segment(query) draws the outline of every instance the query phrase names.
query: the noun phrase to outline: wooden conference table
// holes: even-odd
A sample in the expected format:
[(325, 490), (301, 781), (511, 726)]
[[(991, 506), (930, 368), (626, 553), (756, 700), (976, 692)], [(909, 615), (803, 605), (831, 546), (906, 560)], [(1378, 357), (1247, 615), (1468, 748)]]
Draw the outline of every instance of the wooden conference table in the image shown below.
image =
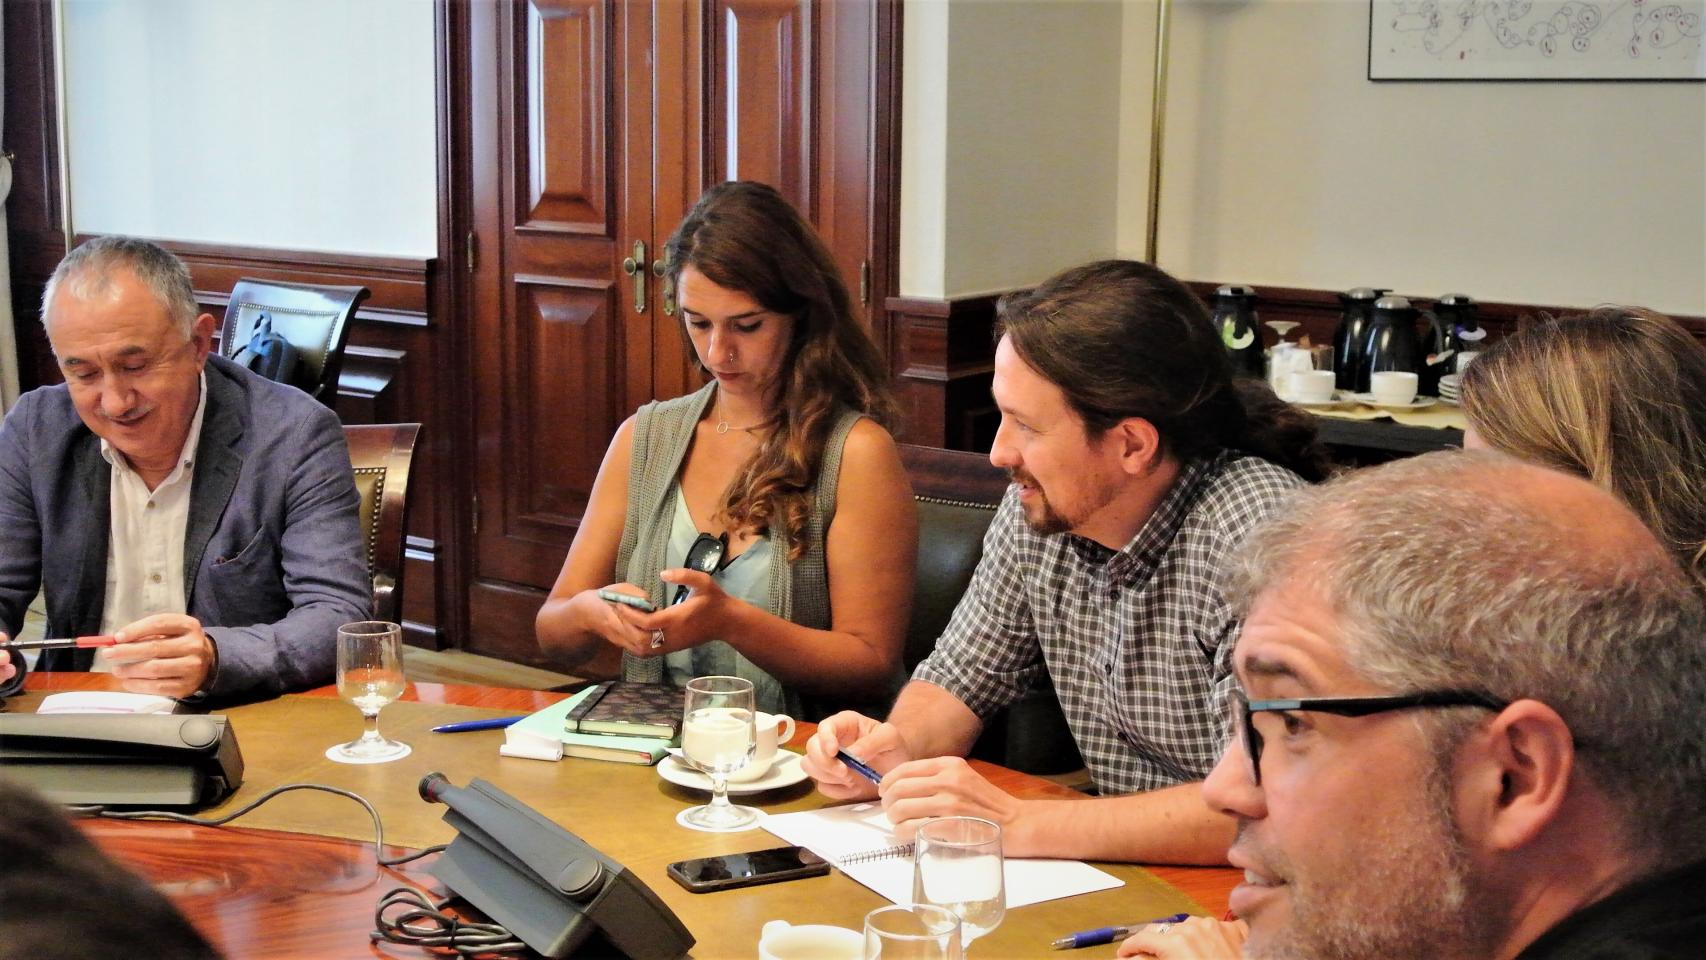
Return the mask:
[[(677, 913), (697, 939), (695, 958), (754, 958), (761, 925), (772, 919), (860, 928), (864, 914), (887, 901), (837, 872), (823, 877), (708, 894), (690, 894), (665, 876), (667, 862), (773, 846), (781, 842), (761, 829), (731, 834), (703, 834), (678, 827), (673, 816), (705, 795), (664, 782), (651, 767), (571, 759), (553, 763), (497, 756), (502, 731), (433, 735), (428, 728), (439, 723), (531, 712), (564, 698), (564, 693), (419, 683), (381, 713), (381, 731), (414, 747), (412, 755), (384, 765), (352, 766), (332, 763), (322, 756), (326, 747), (360, 734), (360, 715), (330, 687), (227, 710), (245, 760), (245, 783), (232, 799), (200, 815), (226, 813), (279, 783), (314, 782), (350, 789), (373, 802), (383, 818), (388, 855), (450, 841), (455, 832), (440, 820), (446, 808), (419, 800), (416, 784), (427, 771), (442, 771), (459, 787), (477, 776), (491, 781), (631, 869)], [(169, 896), (229, 958), (424, 957), (417, 948), (369, 943), (374, 908), (382, 894), (409, 881), (444, 893), (427, 871), (433, 856), (395, 870), (375, 866), (371, 817), (355, 802), (315, 790), (283, 794), (227, 827), (211, 828), (161, 822), (79, 821), (86, 833), (114, 858), (137, 871)], [(1045, 956), (1054, 936), (1186, 910), (1219, 916), (1241, 874), (1228, 868), (1100, 866), (1126, 883), (1116, 889), (1014, 909), (996, 931), (978, 941), (974, 956), (984, 959)], [(34, 674), (6, 709), (26, 713), (54, 690), (117, 688), (107, 674)], [(1040, 778), (978, 762), (977, 767), (1001, 788), (1022, 797), (1078, 797), (1075, 792)], [(814, 808), (826, 801), (807, 782), (738, 799), (772, 813)], [(1112, 945), (1075, 951), (1074, 958), (1110, 958)], [(811, 728), (807, 724), (789, 745), (800, 750)]]

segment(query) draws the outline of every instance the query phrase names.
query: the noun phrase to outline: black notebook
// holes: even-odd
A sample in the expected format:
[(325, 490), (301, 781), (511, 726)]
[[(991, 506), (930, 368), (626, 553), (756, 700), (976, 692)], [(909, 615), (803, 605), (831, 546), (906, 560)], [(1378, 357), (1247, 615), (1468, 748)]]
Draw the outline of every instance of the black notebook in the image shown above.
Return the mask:
[(570, 712), (565, 719), (565, 733), (600, 734), (657, 738), (679, 743), (685, 692), (670, 685), (613, 680), (602, 683)]

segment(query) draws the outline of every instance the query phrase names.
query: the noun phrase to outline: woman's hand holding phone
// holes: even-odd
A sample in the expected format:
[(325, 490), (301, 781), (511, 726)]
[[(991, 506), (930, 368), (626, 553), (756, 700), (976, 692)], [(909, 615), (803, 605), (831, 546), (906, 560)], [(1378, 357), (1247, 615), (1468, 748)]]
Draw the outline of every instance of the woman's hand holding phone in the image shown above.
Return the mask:
[(633, 584), (621, 583), (579, 593), (573, 603), (579, 611), (582, 628), (597, 635), (613, 646), (644, 656), (650, 653), (651, 629), (643, 625), (643, 619), (654, 609), (649, 600)]
[(645, 613), (655, 612), (655, 607), (646, 597), (627, 593), (607, 587), (598, 589), (596, 593), (600, 599), (608, 602), (622, 604), (633, 608)]

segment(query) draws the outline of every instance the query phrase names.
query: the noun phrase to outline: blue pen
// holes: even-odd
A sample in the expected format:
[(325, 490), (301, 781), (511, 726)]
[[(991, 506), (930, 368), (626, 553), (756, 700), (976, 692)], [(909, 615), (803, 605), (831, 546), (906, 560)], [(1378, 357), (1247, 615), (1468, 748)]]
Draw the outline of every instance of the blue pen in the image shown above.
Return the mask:
[(882, 776), (870, 767), (843, 751), (837, 750), (836, 758), (857, 773), (874, 783), (880, 783)]
[(466, 732), (505, 728), (525, 718), (524, 716), (514, 716), (450, 723), (432, 727), (430, 732), (439, 733), (453, 733)]
[(1117, 939), (1125, 938), (1152, 924), (1167, 924), (1183, 922), (1191, 915), (1187, 913), (1179, 913), (1173, 915), (1134, 925), (1105, 927), (1076, 933), (1056, 939), (1052, 944), (1053, 949), (1073, 949), (1110, 943)]

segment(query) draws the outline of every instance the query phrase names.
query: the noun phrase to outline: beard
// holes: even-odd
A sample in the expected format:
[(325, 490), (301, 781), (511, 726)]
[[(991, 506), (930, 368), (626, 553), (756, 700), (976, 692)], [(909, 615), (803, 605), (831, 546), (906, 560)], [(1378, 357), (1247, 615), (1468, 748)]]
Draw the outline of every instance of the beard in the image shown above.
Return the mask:
[(1291, 889), (1289, 923), (1269, 937), (1252, 930), (1245, 956), (1275, 960), (1424, 960), (1490, 956), (1501, 909), (1473, 875), (1466, 844), (1450, 807), (1451, 784), (1445, 757), (1437, 757), (1421, 799), (1358, 845), (1353, 859), (1331, 876), (1312, 876), (1307, 868), (1300, 874), (1285, 856), (1252, 843), (1267, 867), (1286, 879)]
[(1109, 484), (1100, 480), (1089, 489), (1089, 495), (1082, 504), (1057, 506), (1049, 497), (1035, 477), (1021, 468), (1009, 468), (1010, 482), (1025, 484), (1037, 492), (1037, 503), (1021, 505), (1026, 523), (1034, 532), (1045, 536), (1070, 532), (1081, 527), (1089, 518), (1115, 498), (1117, 491)]

